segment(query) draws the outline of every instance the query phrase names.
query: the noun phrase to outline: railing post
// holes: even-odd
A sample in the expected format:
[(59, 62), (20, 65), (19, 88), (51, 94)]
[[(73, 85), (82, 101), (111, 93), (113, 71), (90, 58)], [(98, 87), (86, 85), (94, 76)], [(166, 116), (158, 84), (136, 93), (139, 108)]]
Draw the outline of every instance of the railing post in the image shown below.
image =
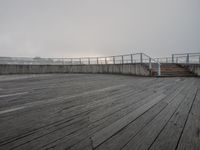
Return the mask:
[(97, 64), (99, 64), (98, 57), (97, 58)]
[(62, 64), (64, 65), (65, 64), (64, 59), (63, 57), (62, 59)]
[(140, 62), (143, 63), (142, 53), (140, 53)]
[(158, 76), (162, 75), (161, 74), (160, 62), (159, 64), (158, 62)]
[(122, 64), (124, 64), (124, 59), (122, 55)]
[(83, 63), (81, 62), (81, 58), (79, 58), (79, 64)]
[(152, 69), (151, 58), (149, 56), (149, 74), (151, 77), (152, 73)]
[(172, 54), (172, 63), (174, 63), (174, 54)]
[(200, 63), (200, 55), (199, 57), (199, 65)]
[(149, 70), (151, 70), (152, 69), (151, 58), (149, 56)]
[(176, 57), (176, 63), (178, 63), (178, 57)]
[(131, 62), (133, 65), (133, 54), (131, 54)]
[(73, 63), (73, 59), (71, 57), (71, 66)]
[(189, 62), (189, 54), (187, 54), (186, 61), (187, 65)]
[(88, 58), (88, 64), (90, 64), (90, 58)]
[(107, 60), (105, 56), (105, 64), (107, 64)]
[(113, 64), (115, 64), (115, 56), (113, 56)]

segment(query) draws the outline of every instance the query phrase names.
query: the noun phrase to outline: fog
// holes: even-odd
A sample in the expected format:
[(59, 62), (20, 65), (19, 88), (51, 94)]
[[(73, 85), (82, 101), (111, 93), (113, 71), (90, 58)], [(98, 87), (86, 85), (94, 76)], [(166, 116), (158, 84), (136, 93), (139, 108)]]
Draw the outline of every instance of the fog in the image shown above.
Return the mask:
[(0, 0), (0, 56), (14, 56), (33, 57), (37, 56), (44, 57), (73, 57), (96, 56), (103, 56), (143, 52), (148, 54), (153, 57), (169, 56), (173, 53), (194, 52), (200, 52), (200, 0)]

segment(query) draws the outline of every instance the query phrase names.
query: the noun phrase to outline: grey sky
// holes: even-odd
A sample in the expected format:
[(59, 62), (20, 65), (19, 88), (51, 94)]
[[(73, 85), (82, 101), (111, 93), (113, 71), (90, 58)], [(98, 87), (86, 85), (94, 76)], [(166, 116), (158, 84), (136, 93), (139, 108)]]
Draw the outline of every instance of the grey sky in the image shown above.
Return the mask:
[(32, 57), (36, 56), (47, 57), (68, 57), (91, 56), (102, 56), (122, 54), (140, 52), (144, 52), (154, 57), (163, 56), (168, 56), (172, 53), (193, 52), (200, 52), (200, 0), (0, 0), (0, 56), (27, 56)]

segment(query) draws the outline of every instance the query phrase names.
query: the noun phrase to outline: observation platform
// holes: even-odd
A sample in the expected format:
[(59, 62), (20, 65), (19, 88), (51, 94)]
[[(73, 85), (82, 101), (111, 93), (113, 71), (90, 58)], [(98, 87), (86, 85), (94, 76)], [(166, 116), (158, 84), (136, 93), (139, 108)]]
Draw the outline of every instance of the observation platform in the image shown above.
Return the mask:
[(191, 77), (158, 78), (152, 77), (139, 77), (116, 75), (88, 74), (47, 74), (45, 75), (4, 75), (0, 76), (0, 150), (6, 150), (10, 149), (15, 150), (65, 149), (76, 150), (128, 150), (126, 149), (135, 150), (200, 150), (200, 79)]

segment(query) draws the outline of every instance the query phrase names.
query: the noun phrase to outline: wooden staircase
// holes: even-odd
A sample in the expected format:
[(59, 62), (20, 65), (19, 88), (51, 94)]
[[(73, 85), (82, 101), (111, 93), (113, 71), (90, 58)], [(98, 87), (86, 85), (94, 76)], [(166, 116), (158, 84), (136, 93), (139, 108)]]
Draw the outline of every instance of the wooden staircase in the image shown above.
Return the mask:
[(181, 77), (191, 77), (196, 75), (190, 71), (186, 68), (178, 64), (168, 63), (162, 63), (161, 66), (161, 76)]

